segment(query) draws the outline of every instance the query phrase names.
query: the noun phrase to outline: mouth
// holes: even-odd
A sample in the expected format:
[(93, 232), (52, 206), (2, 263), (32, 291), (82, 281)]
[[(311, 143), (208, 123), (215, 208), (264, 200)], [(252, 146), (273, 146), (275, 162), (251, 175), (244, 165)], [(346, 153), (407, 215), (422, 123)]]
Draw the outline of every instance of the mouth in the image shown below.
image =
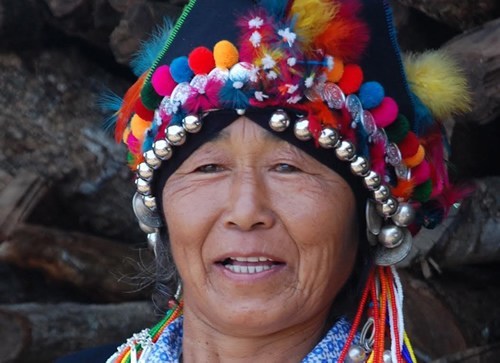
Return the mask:
[(276, 261), (267, 257), (261, 256), (253, 256), (249, 257), (229, 257), (216, 263), (222, 266), (226, 269), (234, 273), (239, 274), (256, 274), (270, 270), (284, 265), (283, 262)]

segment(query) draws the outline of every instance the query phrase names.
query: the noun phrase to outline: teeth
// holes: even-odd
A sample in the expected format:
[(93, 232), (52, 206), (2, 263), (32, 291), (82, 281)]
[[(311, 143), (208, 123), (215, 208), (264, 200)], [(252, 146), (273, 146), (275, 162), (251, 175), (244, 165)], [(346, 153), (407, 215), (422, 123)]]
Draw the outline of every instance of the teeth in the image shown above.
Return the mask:
[(255, 257), (251, 256), (253, 257), (231, 257), (231, 259), (241, 262), (260, 262), (269, 261), (273, 261), (273, 260), (268, 258), (259, 256), (260, 257)]
[(253, 274), (261, 272), (272, 269), (274, 266), (263, 265), (253, 266), (249, 266), (229, 265), (225, 265), (224, 267), (235, 273), (242, 274)]

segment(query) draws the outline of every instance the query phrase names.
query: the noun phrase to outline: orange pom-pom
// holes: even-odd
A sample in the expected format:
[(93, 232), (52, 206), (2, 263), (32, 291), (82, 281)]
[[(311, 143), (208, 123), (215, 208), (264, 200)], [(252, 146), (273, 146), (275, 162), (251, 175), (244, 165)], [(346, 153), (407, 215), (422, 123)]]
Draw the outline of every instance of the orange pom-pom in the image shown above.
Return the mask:
[(189, 55), (188, 60), (188, 64), (192, 71), (196, 74), (207, 74), (215, 68), (215, 62), (213, 54), (208, 48), (204, 47), (198, 47), (193, 49)]
[(423, 146), (419, 145), (417, 152), (413, 156), (403, 159), (403, 161), (406, 165), (407, 167), (411, 168), (415, 167), (421, 163), (424, 160), (425, 156), (425, 150)]
[(145, 132), (149, 129), (151, 125), (151, 121), (149, 121), (142, 119), (139, 115), (135, 114), (132, 118), (130, 124), (130, 128), (133, 135), (137, 139), (142, 141), (144, 138)]
[(224, 68), (229, 69), (238, 62), (239, 58), (239, 54), (237, 48), (230, 42), (226, 40), (222, 40), (215, 44), (213, 54), (215, 61), (215, 65), (220, 68)]
[(328, 81), (337, 83), (342, 77), (344, 72), (344, 65), (343, 61), (339, 58), (334, 58), (334, 62), (333, 69), (332, 69), (327, 73), (327, 77)]
[(363, 81), (363, 74), (362, 70), (360, 66), (356, 64), (348, 64), (344, 66), (344, 72), (342, 77), (338, 83), (339, 86), (345, 94), (350, 94), (354, 93), (358, 91)]
[(414, 186), (414, 182), (411, 178), (410, 180), (398, 179), (397, 185), (391, 189), (392, 195), (397, 198), (401, 198), (405, 200), (408, 200), (411, 196), (413, 192), (415, 185)]

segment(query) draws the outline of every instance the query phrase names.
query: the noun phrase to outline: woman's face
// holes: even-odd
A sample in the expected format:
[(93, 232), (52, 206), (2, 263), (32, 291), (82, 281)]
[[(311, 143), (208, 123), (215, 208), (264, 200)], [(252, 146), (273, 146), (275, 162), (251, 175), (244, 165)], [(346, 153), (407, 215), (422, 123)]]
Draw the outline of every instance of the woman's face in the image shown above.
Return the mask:
[(350, 188), (340, 176), (302, 151), (273, 135), (248, 119), (241, 117), (221, 132), (218, 137), (206, 143), (190, 156), (167, 181), (163, 191), (163, 203), (173, 256), (183, 282), (186, 309), (210, 326), (220, 331), (228, 330), (235, 334), (251, 335), (268, 334), (313, 321), (323, 322), (335, 297), (351, 272), (357, 248), (354, 196)]

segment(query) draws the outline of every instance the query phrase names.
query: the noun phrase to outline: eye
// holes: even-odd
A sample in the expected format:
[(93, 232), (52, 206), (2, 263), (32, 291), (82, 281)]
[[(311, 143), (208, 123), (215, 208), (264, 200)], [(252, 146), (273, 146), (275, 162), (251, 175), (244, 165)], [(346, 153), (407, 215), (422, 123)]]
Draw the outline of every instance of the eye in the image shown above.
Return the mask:
[(300, 169), (292, 165), (285, 163), (278, 163), (274, 168), (274, 170), (280, 173), (291, 173), (299, 171)]
[(195, 172), (206, 173), (215, 173), (223, 171), (224, 169), (223, 167), (217, 164), (207, 164), (197, 167), (195, 170)]

